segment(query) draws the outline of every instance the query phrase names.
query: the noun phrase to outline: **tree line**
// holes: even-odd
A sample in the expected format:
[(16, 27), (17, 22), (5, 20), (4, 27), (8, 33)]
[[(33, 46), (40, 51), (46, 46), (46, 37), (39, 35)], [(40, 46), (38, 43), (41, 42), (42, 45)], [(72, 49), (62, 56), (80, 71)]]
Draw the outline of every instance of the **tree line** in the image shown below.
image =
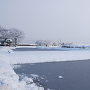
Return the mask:
[[(25, 35), (24, 32), (18, 29), (15, 28), (7, 29), (0, 26), (0, 41), (2, 44), (4, 44), (6, 40), (8, 41), (8, 40), (11, 40), (12, 41), (12, 45), (15, 45), (21, 43), (22, 41), (25, 38)], [(7, 39), (9, 39), (7, 40)]]

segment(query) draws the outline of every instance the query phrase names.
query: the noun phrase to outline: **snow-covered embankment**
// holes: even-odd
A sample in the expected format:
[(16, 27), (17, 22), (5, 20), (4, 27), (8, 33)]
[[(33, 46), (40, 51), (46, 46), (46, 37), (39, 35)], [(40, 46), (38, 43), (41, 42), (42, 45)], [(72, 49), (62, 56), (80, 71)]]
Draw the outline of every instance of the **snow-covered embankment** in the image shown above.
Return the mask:
[(19, 81), (19, 76), (15, 73), (10, 64), (7, 56), (8, 56), (9, 53), (8, 50), (2, 49), (0, 49), (0, 90), (44, 90), (44, 88), (43, 87), (39, 87), (35, 85), (36, 84), (32, 82), (34, 81), (30, 78), (26, 77), (23, 79), (21, 80), (23, 81)]

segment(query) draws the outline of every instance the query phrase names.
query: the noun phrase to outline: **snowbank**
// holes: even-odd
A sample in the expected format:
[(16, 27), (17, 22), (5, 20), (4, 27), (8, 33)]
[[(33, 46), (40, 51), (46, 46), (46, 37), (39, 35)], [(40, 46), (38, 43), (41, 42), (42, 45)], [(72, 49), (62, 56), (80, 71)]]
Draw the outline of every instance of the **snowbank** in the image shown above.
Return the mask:
[(43, 87), (39, 87), (35, 85), (36, 84), (32, 82), (34, 81), (30, 78), (26, 77), (21, 80), (23, 81), (19, 81), (19, 77), (14, 71), (9, 63), (8, 58), (7, 60), (7, 55), (8, 57), (9, 53), (7, 49), (0, 49), (0, 90), (44, 90), (44, 88)]
[[(59, 50), (59, 51), (61, 50), (61, 51), (73, 51), (74, 50), (75, 51), (79, 50), (79, 51), (86, 51), (86, 50), (90, 50), (89, 46), (80, 46), (79, 45), (77, 46), (76, 45), (74, 46), (74, 45), (71, 46), (71, 45), (64, 45), (70, 48), (63, 48), (63, 46), (50, 46), (50, 47), (45, 47), (45, 46), (38, 46), (36, 47), (37, 49), (46, 49), (46, 50)], [(75, 47), (78, 47), (78, 48), (75, 48)], [(71, 48), (70, 47), (71, 47)], [(84, 47), (84, 48), (83, 48)]]

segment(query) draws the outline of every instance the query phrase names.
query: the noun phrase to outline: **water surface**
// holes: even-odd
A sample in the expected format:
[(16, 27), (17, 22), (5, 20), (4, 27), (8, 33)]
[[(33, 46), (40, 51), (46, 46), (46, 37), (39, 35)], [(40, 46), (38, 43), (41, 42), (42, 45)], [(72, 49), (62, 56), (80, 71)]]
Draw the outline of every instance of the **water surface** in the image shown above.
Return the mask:
[(28, 77), (33, 77), (33, 79), (37, 81), (34, 82), (38, 83), (39, 86), (40, 84), (45, 87), (45, 90), (48, 88), (51, 90), (90, 90), (90, 60), (84, 60), (82, 61), (75, 61), (59, 62), (44, 63), (30, 64), (18, 64), (16, 65), (21, 65), (20, 67), (16, 68), (14, 68), (15, 72), (19, 75), (23, 75), (23, 74)]

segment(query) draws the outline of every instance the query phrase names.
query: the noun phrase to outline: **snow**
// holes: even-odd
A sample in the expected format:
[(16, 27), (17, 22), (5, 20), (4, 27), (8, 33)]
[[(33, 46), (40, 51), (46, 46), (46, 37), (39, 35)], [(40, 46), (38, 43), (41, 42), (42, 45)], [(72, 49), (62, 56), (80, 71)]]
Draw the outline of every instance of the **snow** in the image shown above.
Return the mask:
[(18, 46), (15, 48), (36, 48), (36, 46)]
[(58, 76), (59, 79), (62, 79), (64, 77), (62, 76)]
[[(37, 84), (33, 83), (33, 80), (31, 78), (25, 77), (20, 81), (19, 82), (19, 77), (14, 71), (10, 64), (8, 59), (8, 55), (11, 54), (7, 51), (10, 50), (8, 48), (4, 49), (6, 48), (1, 48), (0, 51), (0, 90), (44, 90), (44, 88), (43, 87), (39, 87), (35, 85)], [(12, 51), (11, 49), (10, 51)]]
[(10, 61), (9, 60), (10, 64), (25, 63), (37, 63), (46, 62), (50, 62), (54, 61), (52, 62), (61, 61), (68, 61), (77, 60), (81, 60), (90, 59), (90, 50), (88, 51), (25, 51), (23, 52), (19, 51), (12, 53), (11, 52), (8, 56), (10, 57), (8, 57)]
[[(48, 47), (42, 46), (38, 46), (35, 48), (41, 49), (54, 50), (69, 51), (75, 50), (74, 51), (78, 50), (82, 51), (86, 50), (90, 50), (89, 46), (90, 47), (89, 45), (63, 45), (61, 46), (52, 46)], [(63, 48), (63, 46), (67, 47), (69, 48)], [(71, 47), (71, 48), (70, 49), (70, 47)]]
[[(79, 60), (83, 60), (90, 59), (90, 50), (88, 49), (83, 49), (66, 51), (22, 51), (24, 52), (20, 51), (16, 51), (14, 52), (10, 49), (15, 49), (15, 47), (0, 47), (0, 90), (44, 90), (44, 88), (42, 87), (37, 86), (35, 83), (34, 84), (32, 78), (24, 77), (26, 78), (24, 78), (20, 81), (19, 82), (19, 77), (14, 71), (12, 67), (13, 67), (12, 64), (23, 63), (36, 63), (49, 62), (66, 61)], [(33, 74), (30, 76), (34, 77), (38, 77), (38, 75)], [(63, 76), (58, 76), (58, 78), (63, 78)], [(21, 48), (23, 47), (19, 47), (17, 48)], [(35, 46), (34, 48), (36, 48)], [(56, 48), (58, 48), (57, 46)], [(18, 65), (17, 67), (19, 67)]]

